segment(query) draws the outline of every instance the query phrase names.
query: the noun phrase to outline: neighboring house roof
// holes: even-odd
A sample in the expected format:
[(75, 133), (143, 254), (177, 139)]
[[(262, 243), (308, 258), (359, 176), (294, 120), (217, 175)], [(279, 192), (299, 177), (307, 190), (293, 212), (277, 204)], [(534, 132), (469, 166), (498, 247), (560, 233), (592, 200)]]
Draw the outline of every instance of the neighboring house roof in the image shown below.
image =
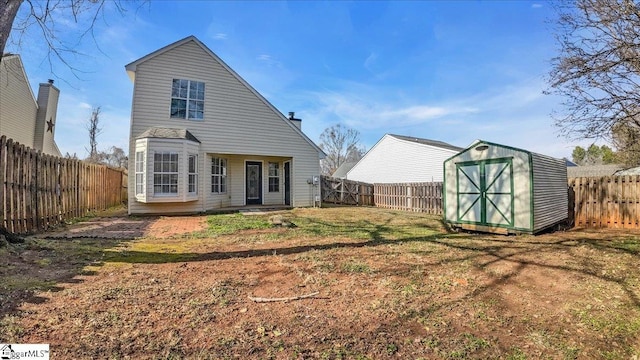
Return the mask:
[(623, 169), (623, 166), (618, 164), (609, 164), (605, 165), (591, 165), (585, 166), (567, 167), (567, 176), (571, 178), (576, 177), (594, 177), (609, 176), (613, 175), (618, 171)]
[(200, 143), (198, 139), (186, 129), (172, 128), (153, 127), (148, 129), (138, 136), (136, 139), (149, 138), (155, 138), (178, 139), (182, 139)]
[(620, 170), (615, 172), (614, 175), (640, 175), (640, 167), (632, 167), (634, 168), (623, 169), (625, 170)]
[(396, 138), (402, 140), (409, 141), (421, 144), (426, 145), (442, 148), (455, 151), (460, 151), (464, 150), (464, 148), (459, 147), (440, 141), (428, 139), (400, 135), (392, 134), (388, 134), (388, 135)]
[(192, 41), (202, 48), (204, 51), (218, 62), (231, 74), (248, 89), (290, 127), (302, 137), (318, 152), (321, 159), (326, 157), (326, 153), (311, 140), (295, 125), (283, 114), (279, 111), (265, 98), (248, 83), (203, 43), (194, 36), (192, 35), (168, 45), (126, 65), (125, 68), (132, 81), (135, 81), (135, 73), (138, 65), (148, 60), (189, 42)]
[(577, 164), (565, 158), (564, 158), (567, 167), (574, 167), (578, 166)]
[(347, 172), (353, 168), (353, 166), (358, 163), (356, 162), (344, 162), (338, 167), (332, 175), (332, 177), (337, 178), (345, 178), (347, 174)]

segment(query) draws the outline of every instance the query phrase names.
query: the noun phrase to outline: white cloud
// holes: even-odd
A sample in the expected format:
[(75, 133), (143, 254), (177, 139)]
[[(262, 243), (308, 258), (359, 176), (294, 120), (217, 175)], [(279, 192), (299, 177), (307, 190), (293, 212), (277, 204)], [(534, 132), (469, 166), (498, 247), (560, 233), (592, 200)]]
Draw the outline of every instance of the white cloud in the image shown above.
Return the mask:
[(531, 5), (531, 8), (538, 9), (538, 8), (542, 8), (543, 6), (543, 5), (539, 3), (535, 3)]
[(213, 35), (213, 39), (220, 40), (226, 40), (228, 37), (229, 36), (225, 33), (215, 33), (217, 34)]
[(458, 115), (477, 111), (473, 108), (456, 106), (419, 104), (404, 106), (388, 102), (382, 102), (372, 97), (361, 97), (357, 95), (343, 92), (339, 93), (316, 93), (319, 103), (318, 111), (326, 118), (333, 118), (354, 128), (369, 129), (383, 129), (391, 127), (398, 127), (424, 124), (445, 116)]
[(375, 64), (378, 58), (378, 56), (377, 54), (372, 52), (367, 58), (363, 64), (364, 68), (371, 72), (373, 72), (373, 67)]
[(570, 155), (575, 143), (559, 137), (550, 117), (551, 109), (557, 106), (559, 99), (541, 94), (545, 84), (531, 77), (513, 85), (495, 88), (470, 96), (445, 98), (438, 101), (424, 101), (416, 94), (413, 99), (399, 98), (393, 89), (381, 89), (354, 83), (342, 84), (343, 89), (311, 94), (317, 104), (305, 111), (304, 117), (313, 128), (305, 127), (311, 136), (318, 135), (323, 129), (336, 123), (341, 123), (360, 131), (363, 144), (373, 145), (384, 133), (392, 133), (410, 135), (444, 141), (459, 146), (467, 146), (476, 138), (521, 148), (560, 158)]
[(257, 59), (263, 61), (272, 61), (272, 57), (270, 55), (264, 54), (262, 54), (258, 56)]

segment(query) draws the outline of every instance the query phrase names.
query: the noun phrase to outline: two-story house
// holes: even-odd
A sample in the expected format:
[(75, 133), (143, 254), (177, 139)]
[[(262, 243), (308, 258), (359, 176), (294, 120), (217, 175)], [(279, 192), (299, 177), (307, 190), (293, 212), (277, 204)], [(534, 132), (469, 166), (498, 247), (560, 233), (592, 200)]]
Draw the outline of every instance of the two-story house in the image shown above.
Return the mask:
[(250, 205), (289, 205), (295, 207), (312, 206), (319, 201), (320, 189), (314, 181), (320, 173), (319, 160), (325, 153), (301, 131), (300, 121), (291, 116), (287, 118), (197, 38), (190, 36), (149, 54), (124, 67), (134, 84), (130, 134), (129, 195), (129, 213), (175, 213), (200, 212), (229, 207), (240, 207)]

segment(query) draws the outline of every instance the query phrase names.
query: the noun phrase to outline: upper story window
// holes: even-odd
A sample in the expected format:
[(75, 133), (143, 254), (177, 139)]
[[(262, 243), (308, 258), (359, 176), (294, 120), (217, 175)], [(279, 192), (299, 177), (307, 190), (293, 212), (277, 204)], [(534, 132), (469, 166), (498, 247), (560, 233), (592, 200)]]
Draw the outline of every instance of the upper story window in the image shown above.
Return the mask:
[(198, 120), (202, 120), (204, 117), (204, 96), (205, 86), (204, 82), (200, 82), (180, 79), (173, 79), (171, 103), (171, 118), (176, 118)]

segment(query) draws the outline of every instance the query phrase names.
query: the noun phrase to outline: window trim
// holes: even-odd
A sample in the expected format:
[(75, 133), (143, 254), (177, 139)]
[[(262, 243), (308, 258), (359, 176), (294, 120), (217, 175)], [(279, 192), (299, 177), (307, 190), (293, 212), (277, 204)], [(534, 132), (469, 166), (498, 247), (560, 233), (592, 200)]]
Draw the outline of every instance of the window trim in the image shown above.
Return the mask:
[[(219, 157), (211, 157), (211, 193), (216, 194), (223, 194), (227, 193), (228, 189), (227, 174), (228, 164), (228, 160), (225, 158)], [(218, 164), (214, 164), (216, 160), (218, 160)], [(217, 185), (217, 191), (213, 190)], [(214, 169), (217, 169), (218, 171), (214, 173)]]
[[(187, 194), (192, 196), (198, 194), (198, 154), (187, 154)], [(194, 167), (192, 172), (191, 164), (192, 165), (191, 161), (193, 158), (193, 163)], [(191, 181), (193, 176), (193, 182)], [(193, 191), (190, 190), (193, 188)]]
[[(204, 120), (205, 87), (205, 82), (185, 79), (177, 79), (172, 79), (170, 109), (170, 118), (175, 119), (181, 119), (199, 121)], [(185, 101), (184, 116), (174, 115), (173, 108), (174, 110), (174, 100)], [(178, 91), (181, 87), (180, 86), (181, 82), (186, 81), (186, 97), (181, 97), (179, 91), (175, 97), (174, 94), (174, 85), (178, 80)], [(202, 84), (202, 99), (196, 98), (197, 95), (192, 97), (192, 84)], [(191, 104), (196, 104), (200, 103), (202, 107), (199, 112), (197, 105), (195, 110), (190, 110)], [(189, 112), (194, 112), (194, 114), (201, 114), (201, 117), (191, 117)], [(196, 88), (196, 93), (199, 91)]]
[[(153, 174), (153, 196), (179, 196), (179, 171), (180, 169), (179, 165), (180, 157), (178, 151), (154, 151)], [(156, 176), (169, 176), (169, 182), (165, 184), (161, 181), (159, 185), (156, 182)], [(157, 154), (161, 156), (160, 164), (161, 168), (160, 171), (156, 171), (156, 158)], [(169, 155), (168, 171), (164, 171), (165, 161), (164, 157), (165, 153)], [(157, 186), (161, 187), (165, 186), (169, 186), (169, 192), (159, 191), (161, 192), (156, 191)], [(171, 172), (171, 166), (175, 162), (176, 170)], [(172, 155), (175, 155), (175, 161), (172, 160)], [(175, 177), (175, 184), (171, 183)], [(171, 191), (174, 186), (175, 186), (175, 191)]]
[[(280, 163), (278, 162), (268, 162), (268, 192), (272, 193), (279, 192), (280, 192)], [(272, 175), (272, 170), (274, 170), (275, 170), (275, 175)], [(272, 169), (272, 165), (274, 166), (273, 169)]]
[(134, 166), (135, 173), (135, 196), (144, 196), (145, 194), (145, 151), (135, 151), (135, 168)]

